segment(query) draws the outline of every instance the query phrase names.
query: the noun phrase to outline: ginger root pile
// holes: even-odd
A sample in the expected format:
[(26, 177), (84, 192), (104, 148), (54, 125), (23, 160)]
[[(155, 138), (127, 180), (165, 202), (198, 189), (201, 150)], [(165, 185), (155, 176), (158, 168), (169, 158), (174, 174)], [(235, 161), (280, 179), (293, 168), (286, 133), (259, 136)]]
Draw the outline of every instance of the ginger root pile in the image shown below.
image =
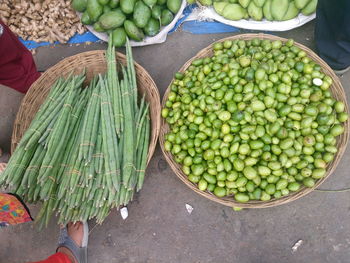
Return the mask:
[(61, 43), (65, 43), (76, 33), (81, 34), (85, 32), (85, 27), (80, 22), (80, 20), (76, 13), (71, 7), (71, 0), (2, 0), (0, 3), (0, 17), (4, 23), (8, 25), (11, 30), (16, 34), (26, 40), (32, 40), (38, 42), (42, 42), (47, 41), (51, 43), (58, 41)]

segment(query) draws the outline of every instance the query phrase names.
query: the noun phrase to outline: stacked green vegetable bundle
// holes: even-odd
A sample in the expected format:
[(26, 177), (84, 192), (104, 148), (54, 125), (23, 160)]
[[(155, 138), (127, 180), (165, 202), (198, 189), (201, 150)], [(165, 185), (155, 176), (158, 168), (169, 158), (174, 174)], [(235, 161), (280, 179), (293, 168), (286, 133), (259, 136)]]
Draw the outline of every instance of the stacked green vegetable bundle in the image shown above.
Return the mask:
[(277, 199), (299, 190), (302, 186), (311, 187), (321, 178), (326, 175), (327, 164), (331, 162), (337, 152), (336, 137), (345, 131), (342, 122), (346, 122), (348, 118), (344, 103), (333, 98), (330, 89), (333, 79), (321, 72), (321, 67), (309, 58), (305, 51), (294, 45), (293, 40), (287, 42), (253, 39), (218, 42), (213, 45), (214, 56), (194, 60), (184, 73), (176, 73), (175, 78), (170, 88), (162, 115), (171, 128), (165, 137), (164, 149), (172, 154), (175, 161), (181, 165), (183, 173), (188, 176), (188, 180), (198, 185), (199, 190), (213, 192), (217, 197), (232, 196), (239, 202), (254, 200), (266, 201), (273, 198)]
[(72, 5), (75, 10), (83, 13), (81, 18), (81, 22), (86, 25), (93, 25), (94, 30), (98, 32), (113, 32), (114, 45), (118, 47), (125, 45), (127, 36), (136, 41), (142, 41), (147, 36), (153, 37), (159, 33), (161, 29), (161, 26), (165, 26), (171, 23), (181, 6), (182, 0), (73, 0)]
[(106, 53), (107, 63), (107, 72), (105, 76), (99, 75), (94, 77), (88, 87), (84, 87), (85, 74), (58, 79), (51, 89), (47, 98), (36, 115), (29, 128), (25, 133), (10, 160), (6, 170), (0, 176), (0, 184), (5, 186), (23, 198), (26, 202), (35, 203), (42, 200), (43, 204), (36, 221), (47, 225), (51, 216), (56, 211), (59, 215), (59, 222), (63, 223), (94, 218), (101, 224), (112, 208), (127, 204), (133, 198), (134, 192), (140, 190), (144, 181), (148, 150), (150, 132), (149, 109), (148, 103), (142, 98), (138, 104), (136, 75), (130, 45), (127, 41), (127, 66), (121, 66), (122, 79), (118, 77), (114, 48), (110, 43)]
[(292, 19), (296, 17), (301, 13), (307, 16), (313, 14), (316, 10), (317, 0), (213, 0), (200, 0), (198, 1), (204, 5), (212, 5), (217, 13), (225, 18), (229, 20), (236, 20), (247, 19), (252, 18), (253, 20), (260, 21), (264, 18), (270, 21), (284, 21)]

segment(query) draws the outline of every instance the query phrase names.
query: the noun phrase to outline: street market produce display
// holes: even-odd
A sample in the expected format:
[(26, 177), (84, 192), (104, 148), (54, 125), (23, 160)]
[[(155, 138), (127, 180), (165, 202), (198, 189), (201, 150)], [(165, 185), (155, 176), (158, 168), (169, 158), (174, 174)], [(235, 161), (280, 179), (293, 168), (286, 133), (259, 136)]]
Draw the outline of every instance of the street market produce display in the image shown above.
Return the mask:
[(72, 5), (75, 10), (82, 13), (81, 22), (86, 25), (93, 25), (94, 30), (98, 32), (112, 32), (115, 46), (124, 46), (127, 37), (138, 42), (143, 40), (147, 36), (152, 37), (158, 34), (163, 26), (170, 24), (181, 7), (182, 1), (180, 0), (73, 0)]
[(216, 13), (229, 20), (235, 21), (243, 19), (252, 19), (256, 21), (261, 21), (265, 19), (269, 21), (283, 21), (290, 20), (297, 17), (300, 13), (306, 16), (308, 16), (316, 12), (317, 0), (223, 0), (225, 1), (217, 0), (199, 0), (200, 4), (207, 6), (213, 6)]
[(2, 0), (0, 4), (0, 17), (3, 22), (8, 25), (13, 32), (25, 40), (30, 40), (38, 42), (48, 42), (53, 43), (57, 41), (65, 43), (73, 36), (77, 33), (82, 34), (85, 32), (85, 28), (80, 22), (79, 18), (76, 13), (71, 7), (71, 0)]
[(209, 192), (220, 198), (231, 198), (239, 203), (276, 200), (307, 188), (312, 188), (325, 176), (338, 150), (343, 152), (343, 148), (337, 144), (337, 137), (344, 132), (344, 126), (348, 127), (348, 116), (344, 102), (335, 100), (330, 89), (333, 81), (331, 77), (323, 73), (320, 66), (307, 56), (307, 52), (296, 46), (293, 41), (270, 40), (266, 38), (260, 38), (219, 41), (212, 46), (213, 55), (204, 57), (202, 52), (197, 55), (201, 56), (184, 67), (185, 71), (177, 73), (164, 98), (162, 114), (169, 128), (162, 127), (167, 133), (161, 136), (162, 147), (169, 162), (175, 161), (177, 174), (183, 181), (187, 180), (196, 185), (200, 193)]
[(127, 204), (133, 198), (134, 192), (140, 190), (144, 181), (150, 135), (149, 104), (142, 98), (138, 98), (135, 70), (130, 45), (127, 41), (127, 66), (121, 66), (118, 74), (114, 48), (110, 42), (106, 53), (107, 65), (107, 75), (96, 75), (86, 88), (84, 82), (86, 73), (58, 79), (14, 152), (4, 173), (0, 175), (0, 184), (10, 189), (30, 203), (43, 202), (42, 207), (36, 220), (43, 224), (47, 225), (51, 216), (56, 211), (59, 215), (59, 222), (64, 223), (95, 218), (98, 223), (102, 223), (112, 208)]

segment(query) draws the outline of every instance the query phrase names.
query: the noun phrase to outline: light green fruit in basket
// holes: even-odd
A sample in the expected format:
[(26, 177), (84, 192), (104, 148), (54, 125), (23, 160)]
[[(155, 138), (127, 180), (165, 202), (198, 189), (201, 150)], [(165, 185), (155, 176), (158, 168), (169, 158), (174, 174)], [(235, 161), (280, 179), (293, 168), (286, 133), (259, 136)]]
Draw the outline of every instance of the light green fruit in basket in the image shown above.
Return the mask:
[(121, 26), (124, 22), (126, 18), (122, 11), (118, 9), (117, 10), (108, 12), (100, 16), (99, 21), (100, 24), (103, 29), (108, 30), (114, 29)]
[(271, 13), (274, 20), (281, 21), (285, 15), (288, 9), (289, 3), (289, 1), (287, 0), (272, 0), (271, 5)]
[(263, 8), (263, 14), (266, 19), (270, 21), (273, 21), (273, 18), (271, 12), (271, 4), (272, 0), (266, 0), (266, 1)]
[(247, 8), (251, 0), (238, 0), (239, 4), (244, 8)]
[(311, 1), (309, 0), (295, 0), (295, 5), (298, 9), (302, 9)]
[(213, 6), (217, 14), (218, 13), (220, 15), (222, 15), (223, 11), (225, 8), (229, 3), (225, 2), (214, 2)]
[(245, 17), (247, 13), (245, 9), (241, 6), (238, 4), (228, 4), (223, 11), (222, 14), (223, 17), (230, 20), (240, 20), (244, 18)]
[(254, 4), (258, 7), (263, 7), (266, 1), (267, 0), (253, 0)]
[(295, 6), (295, 2), (293, 1), (291, 1), (288, 8), (287, 12), (284, 17), (283, 20), (286, 21), (284, 20), (289, 20), (295, 18), (299, 13), (299, 9)]
[(201, 4), (205, 6), (211, 6), (213, 2), (212, 0), (198, 0), (200, 3)]
[(181, 6), (181, 0), (167, 0), (167, 7), (173, 14), (177, 14), (177, 13), (179, 10)]
[(313, 14), (316, 10), (317, 6), (317, 2), (319, 1), (316, 0), (312, 0), (302, 9), (301, 13), (307, 16)]
[(248, 13), (251, 18), (257, 21), (261, 21), (263, 17), (263, 13), (262, 8), (255, 5), (254, 1), (251, 1), (251, 2), (248, 7)]

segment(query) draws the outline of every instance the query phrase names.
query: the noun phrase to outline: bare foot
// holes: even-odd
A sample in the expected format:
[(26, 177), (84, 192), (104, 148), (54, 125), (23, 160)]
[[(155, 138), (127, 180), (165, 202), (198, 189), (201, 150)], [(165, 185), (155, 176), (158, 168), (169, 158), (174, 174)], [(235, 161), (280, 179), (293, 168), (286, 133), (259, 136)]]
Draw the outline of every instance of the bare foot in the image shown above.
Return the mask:
[[(81, 247), (82, 245), (84, 233), (84, 227), (82, 222), (78, 222), (74, 224), (72, 223), (68, 223), (67, 226), (67, 230), (68, 234), (73, 241), (75, 242), (78, 247)], [(60, 252), (65, 254), (69, 257), (72, 262), (73, 263), (78, 263), (78, 262), (74, 255), (68, 248), (64, 247), (59, 247), (56, 252)]]

